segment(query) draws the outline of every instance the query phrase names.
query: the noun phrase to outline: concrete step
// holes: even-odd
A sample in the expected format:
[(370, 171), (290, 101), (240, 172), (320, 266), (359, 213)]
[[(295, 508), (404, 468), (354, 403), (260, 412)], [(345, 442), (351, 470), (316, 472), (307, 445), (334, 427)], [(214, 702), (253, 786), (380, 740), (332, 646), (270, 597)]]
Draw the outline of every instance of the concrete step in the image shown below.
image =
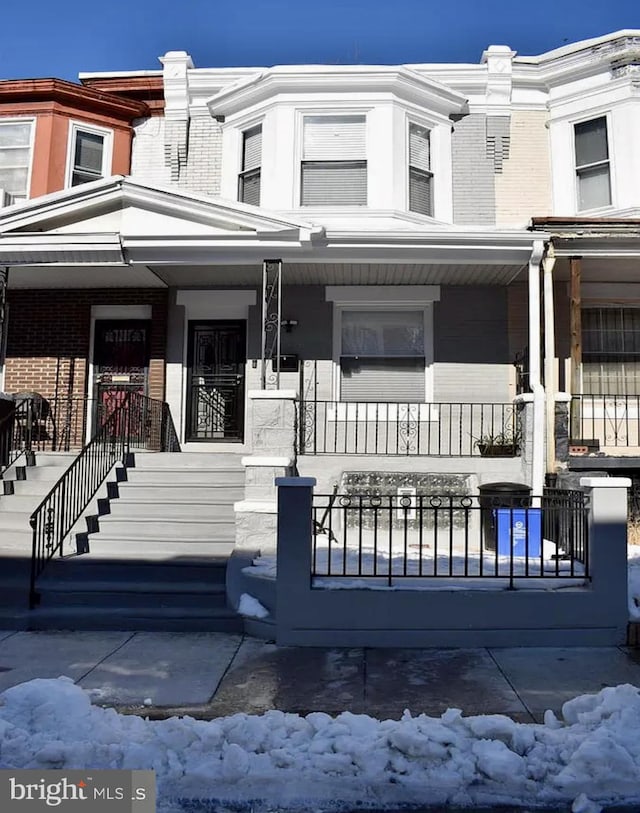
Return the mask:
[(104, 515), (99, 518), (100, 536), (105, 538), (120, 539), (160, 540), (172, 541), (179, 546), (184, 539), (201, 540), (231, 540), (235, 538), (235, 524), (232, 520), (226, 519), (219, 520), (211, 519), (200, 520), (196, 519), (186, 522), (185, 517), (170, 519), (159, 518), (157, 514), (147, 512), (146, 516), (138, 514), (134, 517), (124, 517), (117, 515)]
[(243, 498), (244, 494), (243, 488), (236, 486), (222, 485), (216, 486), (193, 484), (188, 485), (181, 483), (173, 485), (149, 485), (128, 482), (119, 484), (119, 496), (113, 503), (131, 502), (168, 504), (173, 503), (201, 503), (213, 505), (230, 504)]
[[(117, 518), (129, 518), (136, 521), (140, 517), (149, 519), (152, 517), (163, 522), (174, 520), (206, 521), (218, 523), (223, 522), (234, 523), (233, 505), (227, 502), (219, 503), (203, 501), (187, 501), (168, 503), (160, 501), (137, 501), (122, 499), (110, 500), (110, 513), (102, 516), (99, 520), (100, 529), (104, 528), (102, 522), (106, 517)], [(0, 522), (2, 517), (2, 512), (0, 512)]]
[(4, 562), (5, 557), (11, 557), (19, 553), (24, 556), (31, 556), (32, 540), (32, 531), (28, 525), (15, 528), (4, 527), (0, 522), (0, 563)]
[(24, 531), (30, 529), (29, 520), (32, 510), (2, 510), (0, 513), (0, 545), (5, 543), (4, 534), (17, 530)]
[(40, 597), (40, 606), (52, 607), (118, 608), (141, 609), (174, 608), (199, 608), (204, 611), (226, 608), (226, 593), (224, 585), (199, 585), (199, 590), (194, 589), (194, 585), (177, 585), (140, 583), (135, 590), (133, 585), (113, 585), (97, 583), (75, 584), (71, 582), (54, 582), (44, 581), (37, 586)]
[(25, 494), (4, 495), (0, 497), (0, 529), (2, 526), (2, 518), (4, 514), (10, 512), (27, 513), (30, 515), (38, 506), (49, 491), (48, 487), (42, 494)]
[[(57, 477), (53, 476), (56, 470), (52, 468), (48, 469), (40, 470), (40, 473), (52, 474), (51, 478), (38, 477), (34, 479), (20, 480), (13, 481), (12, 486), (14, 495), (19, 496), (30, 496), (42, 498), (46, 496), (63, 472), (61, 471)], [(33, 469), (34, 473), (39, 470)], [(0, 502), (2, 502), (2, 497), (0, 497)]]
[(129, 558), (102, 558), (97, 554), (73, 556), (55, 559), (49, 564), (44, 579), (65, 581), (71, 579), (82, 583), (86, 581), (113, 584), (126, 583), (130, 585), (161, 584), (197, 584), (203, 581), (212, 584), (221, 584), (225, 582), (228, 554), (212, 555), (193, 559), (172, 557), (168, 559), (144, 560)]
[(106, 533), (89, 535), (89, 556), (104, 559), (126, 559), (138, 562), (164, 562), (192, 564), (199, 562), (206, 563), (224, 557), (229, 557), (234, 548), (233, 536), (221, 537), (217, 540), (210, 537), (194, 538), (185, 535), (177, 539), (173, 537), (163, 539), (156, 536), (134, 536), (130, 533), (128, 537), (114, 537)]
[(36, 468), (59, 467), (63, 469), (68, 468), (75, 459), (79, 452), (35, 452), (36, 466), (31, 468)]
[(156, 469), (165, 467), (172, 468), (206, 468), (210, 469), (221, 468), (232, 468), (241, 469), (241, 454), (225, 453), (213, 453), (177, 452), (173, 453), (168, 452), (135, 452), (135, 469), (148, 468)]
[(29, 613), (27, 621), (29, 630), (52, 630), (57, 629), (90, 630), (194, 631), (242, 632), (243, 627), (242, 619), (232, 610), (225, 608), (215, 608), (204, 610), (199, 608), (169, 607), (154, 608), (102, 607), (92, 611), (84, 607), (52, 607), (40, 606)]
[(139, 485), (167, 485), (173, 483), (185, 486), (190, 484), (215, 486), (222, 485), (241, 487), (245, 482), (245, 472), (243, 468), (232, 467), (208, 468), (172, 468), (168, 466), (156, 468), (127, 468), (127, 483)]

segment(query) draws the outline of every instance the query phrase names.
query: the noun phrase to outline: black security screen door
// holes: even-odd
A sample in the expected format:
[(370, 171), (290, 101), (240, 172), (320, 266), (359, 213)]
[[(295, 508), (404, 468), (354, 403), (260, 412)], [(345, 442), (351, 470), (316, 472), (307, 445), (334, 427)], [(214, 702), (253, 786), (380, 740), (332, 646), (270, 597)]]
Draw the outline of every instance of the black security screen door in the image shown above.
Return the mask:
[(146, 320), (97, 320), (95, 324), (94, 363), (94, 397), (96, 406), (95, 419), (97, 421), (111, 413), (122, 401), (128, 391), (147, 395), (148, 384), (150, 322)]
[(244, 321), (218, 321), (214, 322), (189, 322), (189, 353), (188, 357), (189, 373), (187, 401), (187, 441), (243, 441), (244, 419), (244, 385), (246, 354), (246, 327)]

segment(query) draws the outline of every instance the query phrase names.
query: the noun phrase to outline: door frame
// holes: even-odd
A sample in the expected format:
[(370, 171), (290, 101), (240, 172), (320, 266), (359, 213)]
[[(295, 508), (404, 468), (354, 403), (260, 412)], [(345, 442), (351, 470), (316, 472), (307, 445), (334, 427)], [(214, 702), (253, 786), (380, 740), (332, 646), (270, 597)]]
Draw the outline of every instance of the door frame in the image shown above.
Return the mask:
[[(186, 338), (185, 353), (186, 357), (185, 374), (185, 395), (184, 434), (185, 442), (198, 444), (207, 443), (238, 443), (243, 444), (245, 440), (246, 419), (247, 379), (246, 370), (248, 357), (248, 323), (246, 319), (238, 318), (213, 319), (209, 318), (191, 318), (186, 320), (185, 328)], [(240, 344), (243, 348), (243, 357), (239, 365), (242, 369), (242, 392), (238, 402), (238, 438), (199, 438), (187, 437), (190, 429), (191, 411), (191, 398), (192, 364), (194, 329), (196, 325), (214, 326), (237, 326), (243, 334), (244, 342), (240, 336)]]
[[(249, 289), (182, 289), (176, 291), (175, 305), (170, 305), (170, 313), (173, 308), (177, 308), (176, 319), (182, 343), (181, 361), (176, 363), (168, 360), (166, 367), (166, 399), (170, 405), (181, 443), (185, 443), (187, 425), (186, 421), (188, 376), (188, 326), (190, 321), (244, 320), (247, 324), (246, 330), (247, 342), (247, 359), (250, 327), (249, 320), (249, 308), (256, 305), (258, 301), (258, 288)], [(247, 427), (247, 392), (249, 387), (245, 385), (245, 435)], [(249, 376), (249, 369), (247, 364), (245, 382)]]

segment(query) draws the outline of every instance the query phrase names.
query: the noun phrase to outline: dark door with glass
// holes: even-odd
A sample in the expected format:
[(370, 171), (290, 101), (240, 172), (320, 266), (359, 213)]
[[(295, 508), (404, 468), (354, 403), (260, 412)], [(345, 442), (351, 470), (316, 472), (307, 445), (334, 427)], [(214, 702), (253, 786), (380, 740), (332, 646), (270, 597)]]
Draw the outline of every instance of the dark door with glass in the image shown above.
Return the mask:
[(113, 411), (123, 400), (127, 392), (132, 391), (146, 396), (148, 387), (150, 320), (97, 320), (95, 323), (93, 396), (96, 407), (95, 414), (96, 425)]
[(187, 415), (186, 441), (243, 441), (244, 423), (244, 400), (246, 349), (246, 326), (244, 321), (198, 321), (189, 323)]

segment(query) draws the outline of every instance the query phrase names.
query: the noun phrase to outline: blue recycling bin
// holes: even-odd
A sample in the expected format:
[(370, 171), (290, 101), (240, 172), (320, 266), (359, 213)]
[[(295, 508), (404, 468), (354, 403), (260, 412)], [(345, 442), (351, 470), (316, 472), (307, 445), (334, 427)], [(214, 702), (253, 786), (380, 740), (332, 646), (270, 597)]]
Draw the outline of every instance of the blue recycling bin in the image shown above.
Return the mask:
[(497, 538), (498, 555), (502, 556), (527, 557), (540, 557), (542, 550), (541, 508), (498, 508), (496, 512)]

